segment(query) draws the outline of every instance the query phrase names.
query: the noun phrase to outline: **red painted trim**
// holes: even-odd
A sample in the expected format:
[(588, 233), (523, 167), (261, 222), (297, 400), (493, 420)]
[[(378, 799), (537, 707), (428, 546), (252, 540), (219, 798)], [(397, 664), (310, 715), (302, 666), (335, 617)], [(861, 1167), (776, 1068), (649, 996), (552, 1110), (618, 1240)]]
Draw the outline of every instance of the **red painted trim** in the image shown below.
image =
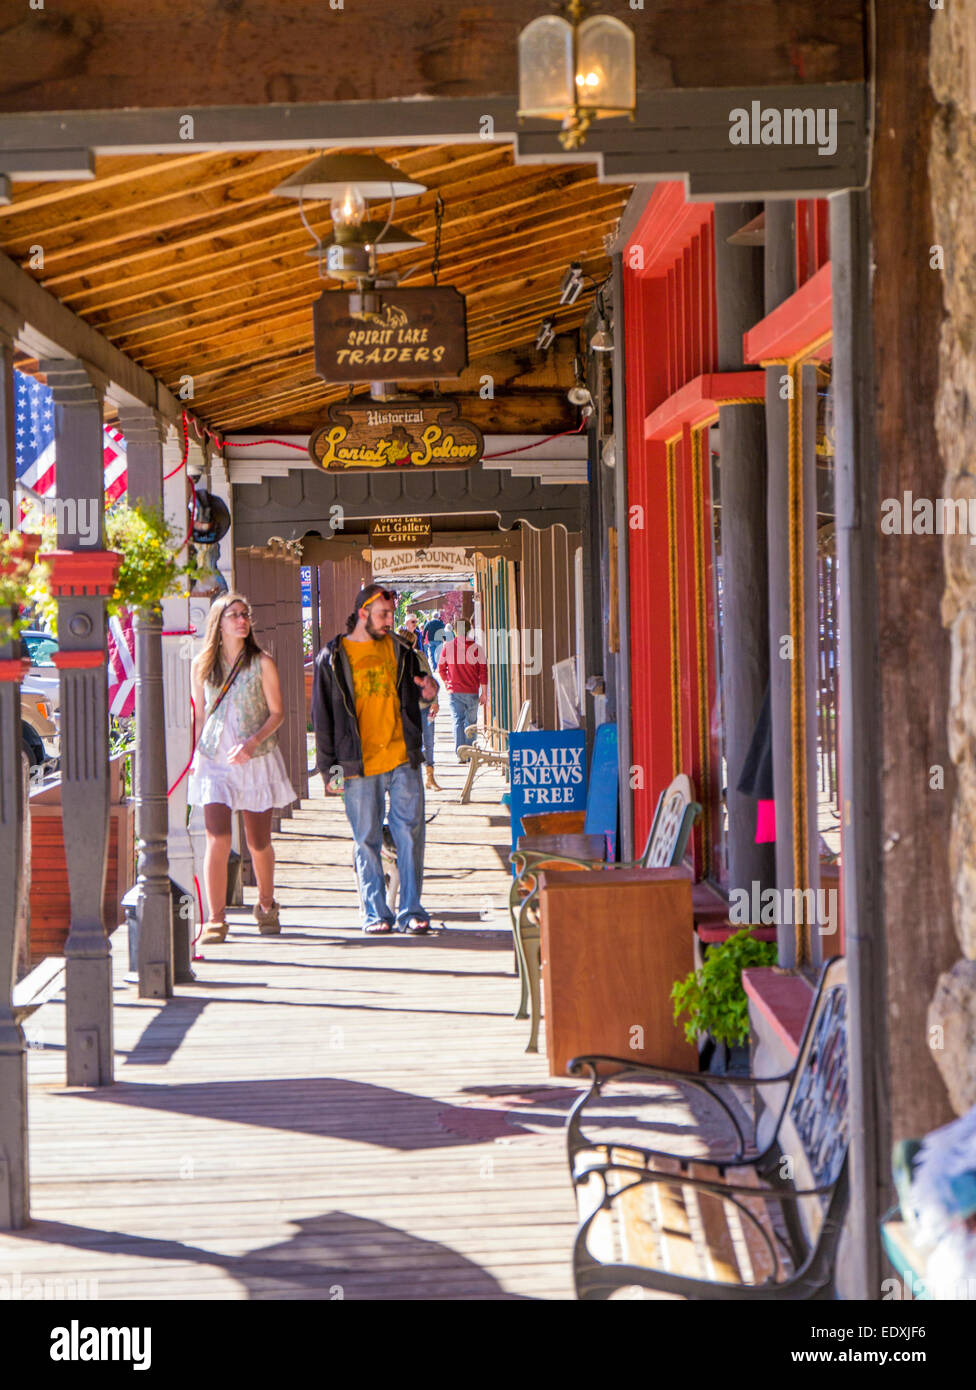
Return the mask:
[(642, 422), (650, 403), (667, 395), (670, 345), (664, 330), (671, 298), (667, 276), (652, 280), (624, 271), (626, 404), (626, 421), (628, 448), (628, 515), (619, 522), (628, 526), (631, 615), (631, 651), (632, 763), (639, 771), (640, 784), (633, 791), (635, 845), (638, 853), (644, 846), (660, 791), (671, 782), (671, 711), (670, 706), (667, 487), (663, 445), (644, 440)]
[(712, 373), (695, 377), (655, 409), (644, 421), (644, 434), (647, 439), (666, 441), (679, 435), (686, 424), (693, 428), (715, 416), (721, 403), (730, 399), (746, 397), (759, 403), (765, 400), (765, 374), (761, 371), (751, 370), (740, 372)]
[(690, 203), (686, 201), (683, 182), (662, 182), (657, 185), (624, 253), (624, 265), (630, 267), (630, 250), (639, 245), (643, 252), (643, 268), (635, 273), (651, 278), (664, 274), (682, 253), (692, 238), (710, 222), (713, 209), (712, 203)]
[(82, 550), (78, 551), (52, 551), (43, 558), (51, 565), (51, 592), (58, 597), (79, 595), (84, 596), (109, 596), (114, 589), (123, 556), (115, 552), (98, 550)]
[(62, 651), (52, 652), (52, 660), (57, 669), (89, 669), (104, 665), (107, 659), (107, 652), (103, 649), (98, 650)]
[(27, 674), (30, 668), (30, 660), (26, 657), (0, 660), (0, 682), (20, 682)]
[(768, 1020), (776, 1034), (794, 1057), (798, 1054), (814, 994), (813, 988), (803, 977), (781, 973), (774, 967), (755, 967), (742, 971), (742, 982), (746, 993), (763, 1017)]
[(832, 329), (832, 299), (831, 266), (828, 262), (798, 290), (746, 333), (743, 340), (745, 362), (757, 364), (768, 360), (794, 357)]

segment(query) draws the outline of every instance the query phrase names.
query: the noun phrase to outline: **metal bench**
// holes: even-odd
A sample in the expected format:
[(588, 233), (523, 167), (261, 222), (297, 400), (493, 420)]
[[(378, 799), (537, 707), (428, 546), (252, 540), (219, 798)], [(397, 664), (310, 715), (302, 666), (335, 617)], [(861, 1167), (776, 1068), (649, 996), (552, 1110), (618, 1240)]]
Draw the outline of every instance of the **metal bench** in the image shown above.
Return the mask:
[[(472, 742), (458, 748), (458, 758), (469, 763), (468, 773), (460, 797), (460, 804), (468, 804), (475, 777), (481, 767), (493, 767), (504, 772), (507, 778), (509, 766), (509, 753), (508, 749), (509, 731), (498, 726), (490, 725), (480, 731), (476, 723), (466, 727), (465, 734)], [(527, 728), (531, 709), (531, 702), (527, 700), (523, 703), (514, 732), (522, 732)]]
[[(530, 1017), (530, 1035), (526, 1052), (537, 1052), (541, 1012), (540, 967), (540, 930), (538, 908), (538, 871), (543, 868), (598, 868), (604, 862), (524, 847), (512, 851), (511, 860), (516, 872), (510, 892), (509, 906), (520, 984), (520, 1001), (514, 1016), (518, 1019)], [(650, 831), (640, 859), (632, 862), (604, 865), (607, 869), (635, 867), (672, 867), (682, 862), (692, 827), (702, 807), (695, 801), (690, 778), (680, 774), (660, 796)], [(571, 816), (582, 830), (582, 812), (551, 813), (544, 819), (548, 822)], [(536, 818), (523, 817), (523, 825)], [(568, 830), (570, 821), (561, 820)]]
[[(825, 965), (793, 1070), (774, 1077), (698, 1076), (606, 1057), (578, 1057), (570, 1063), (570, 1072), (591, 1074), (591, 1085), (571, 1111), (567, 1132), (569, 1168), (582, 1217), (572, 1259), (577, 1296), (585, 1300), (605, 1299), (628, 1286), (696, 1299), (829, 1299), (834, 1297), (834, 1265), (847, 1200), (848, 1094), (846, 1028), (846, 963), (840, 957)], [(721, 1154), (714, 1145), (701, 1156), (690, 1157), (642, 1145), (647, 1129), (635, 1120), (620, 1140), (608, 1138), (608, 1124), (620, 1131), (619, 1115), (600, 1120), (593, 1114), (596, 1100), (606, 1101), (607, 1086), (642, 1081), (696, 1094), (725, 1125), (731, 1142)], [(770, 1138), (760, 1141), (733, 1093), (749, 1092), (755, 1115), (762, 1087), (786, 1087), (781, 1103), (765, 1112), (773, 1122)], [(610, 1077), (598, 1073), (609, 1066), (625, 1069)]]

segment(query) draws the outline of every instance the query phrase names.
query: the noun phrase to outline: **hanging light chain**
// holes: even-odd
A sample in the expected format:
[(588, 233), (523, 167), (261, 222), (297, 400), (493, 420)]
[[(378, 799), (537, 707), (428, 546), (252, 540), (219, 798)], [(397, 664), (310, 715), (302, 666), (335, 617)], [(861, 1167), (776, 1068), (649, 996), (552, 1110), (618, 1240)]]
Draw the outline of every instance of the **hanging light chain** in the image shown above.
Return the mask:
[(434, 286), (437, 286), (440, 267), (440, 258), (443, 216), (444, 210), (443, 199), (438, 191), (435, 203), (435, 228), (433, 258), (431, 266), (431, 273)]

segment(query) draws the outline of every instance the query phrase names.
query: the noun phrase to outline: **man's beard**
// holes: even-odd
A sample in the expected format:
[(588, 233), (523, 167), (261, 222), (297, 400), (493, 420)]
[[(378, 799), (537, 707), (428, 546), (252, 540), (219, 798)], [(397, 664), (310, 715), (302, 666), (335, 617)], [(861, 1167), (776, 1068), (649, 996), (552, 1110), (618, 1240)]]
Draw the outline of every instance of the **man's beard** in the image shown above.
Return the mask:
[(384, 628), (379, 628), (373, 625), (372, 615), (368, 613), (366, 621), (366, 633), (375, 641), (383, 640), (388, 634), (388, 630)]

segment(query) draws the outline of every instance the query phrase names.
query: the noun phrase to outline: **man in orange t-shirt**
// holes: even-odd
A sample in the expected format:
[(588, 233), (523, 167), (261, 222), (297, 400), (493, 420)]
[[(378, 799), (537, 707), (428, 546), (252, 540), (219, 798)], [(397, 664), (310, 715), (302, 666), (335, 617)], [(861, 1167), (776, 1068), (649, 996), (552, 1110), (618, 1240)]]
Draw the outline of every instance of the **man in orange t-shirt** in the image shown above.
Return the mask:
[(360, 591), (345, 634), (338, 635), (316, 657), (312, 715), (316, 738), (316, 766), (323, 776), (328, 794), (338, 794), (337, 777), (342, 776), (345, 807), (355, 842), (355, 859), (366, 933), (390, 932), (394, 925), (387, 902), (381, 855), (384, 816), (396, 846), (400, 888), (396, 927), (420, 935), (429, 931), (429, 919), (421, 904), (425, 839), (424, 795), (420, 772), (422, 760), (422, 705), (437, 699), (437, 685), (410, 645), (393, 632), (395, 596), (375, 583)]

